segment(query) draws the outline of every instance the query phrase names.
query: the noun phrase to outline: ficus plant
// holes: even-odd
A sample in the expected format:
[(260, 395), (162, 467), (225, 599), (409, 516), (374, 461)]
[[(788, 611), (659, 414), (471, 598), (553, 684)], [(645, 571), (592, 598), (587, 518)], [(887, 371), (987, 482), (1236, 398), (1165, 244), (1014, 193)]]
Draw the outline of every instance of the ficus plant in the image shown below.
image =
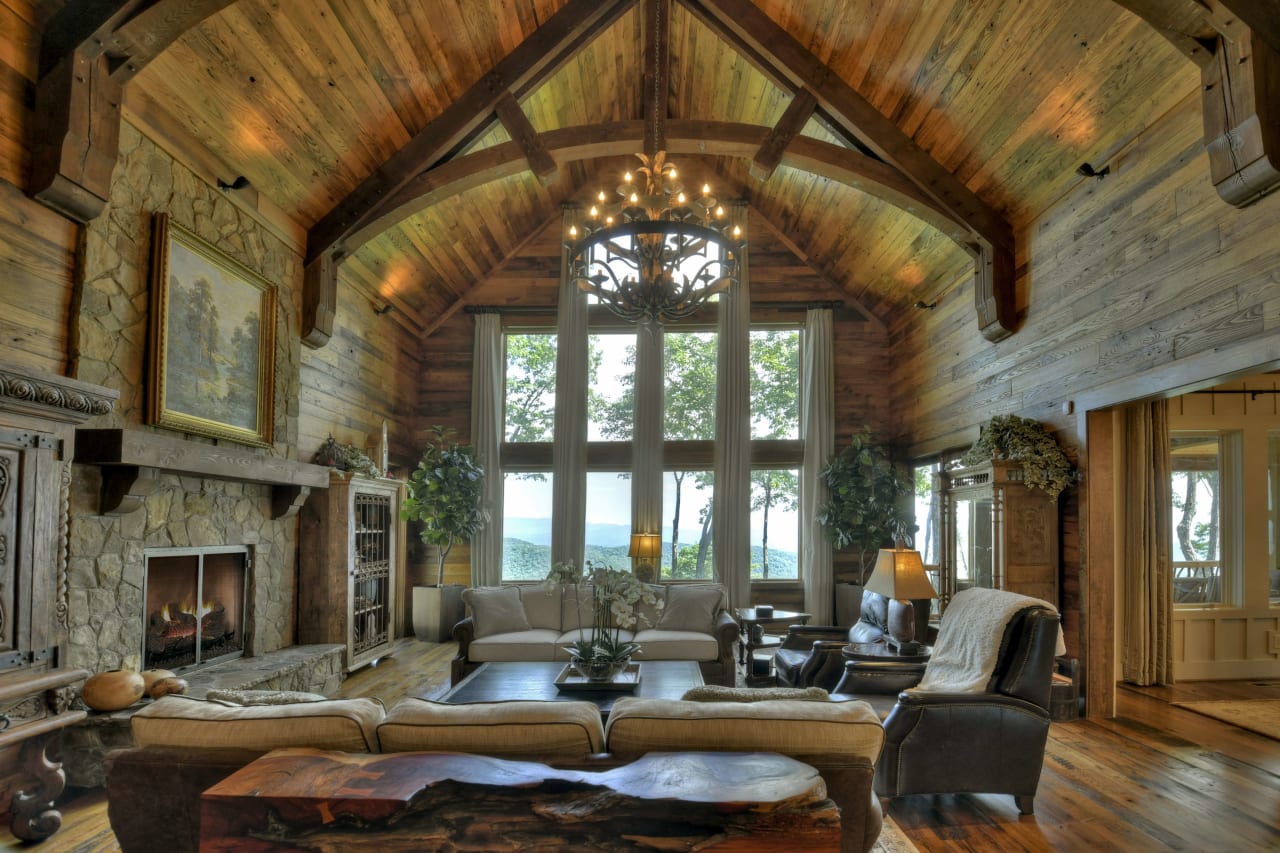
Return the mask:
[(428, 430), (428, 440), (416, 468), (410, 475), (407, 486), (407, 496), (401, 507), (401, 518), (419, 522), (422, 542), (440, 549), (436, 585), (442, 585), (446, 558), (455, 543), (468, 541), (488, 523), (489, 514), (482, 504), (483, 468), (477, 460), (472, 446), (458, 444), (453, 438), (454, 430), (436, 426)]
[(910, 476), (894, 463), (887, 448), (876, 442), (870, 428), (865, 427), (851, 438), (850, 444), (834, 456), (820, 474), (829, 491), (829, 501), (818, 511), (818, 519), (836, 549), (853, 548), (857, 550), (863, 583), (867, 573), (868, 553), (874, 554), (882, 547), (891, 546), (899, 539), (906, 539), (916, 530), (911, 503), (912, 483)]

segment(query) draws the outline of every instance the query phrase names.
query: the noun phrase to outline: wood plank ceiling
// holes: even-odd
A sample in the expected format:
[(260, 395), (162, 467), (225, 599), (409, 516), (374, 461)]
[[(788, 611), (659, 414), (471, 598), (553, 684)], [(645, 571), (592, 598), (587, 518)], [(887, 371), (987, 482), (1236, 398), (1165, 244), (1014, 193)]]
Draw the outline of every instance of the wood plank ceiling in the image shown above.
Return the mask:
[[(1152, 121), (1198, 90), (1198, 69), (1143, 21), (1111, 0), (756, 0), (754, 6), (1014, 228), (1022, 229), (1080, 181), (1079, 163), (1106, 164)], [(572, 0), (417, 0), (408, 3), (341, 0), (238, 0), (185, 33), (144, 68), (125, 89), (126, 108), (207, 151), (231, 176), (242, 175), (304, 229), (313, 229), (390, 158), (437, 119)], [(669, 5), (670, 65), (663, 101), (673, 157), (686, 173), (710, 174), (725, 196), (739, 195), (853, 300), (890, 324), (902, 307), (945, 290), (973, 273), (971, 256), (938, 227), (938, 215), (924, 216), (787, 159), (764, 180), (752, 174), (752, 156), (796, 96), (788, 85), (762, 72), (698, 4)], [(631, 147), (572, 150), (548, 146), (558, 168), (545, 182), (522, 160), (499, 176), (419, 202), (409, 214), (348, 249), (339, 277), (392, 300), (423, 329), (558, 217), (561, 202), (584, 199), (616, 174), (640, 141), (625, 138), (646, 115), (643, 6), (622, 4), (593, 31), (575, 40), (565, 62), (527, 91), (511, 90), (538, 141), (586, 127), (603, 143), (617, 127)], [(511, 138), (503, 125), (488, 120), (442, 160), (501, 150)], [(848, 148), (850, 159), (864, 157), (821, 111), (803, 125), (802, 137)], [(752, 144), (730, 144), (714, 122), (758, 129)]]

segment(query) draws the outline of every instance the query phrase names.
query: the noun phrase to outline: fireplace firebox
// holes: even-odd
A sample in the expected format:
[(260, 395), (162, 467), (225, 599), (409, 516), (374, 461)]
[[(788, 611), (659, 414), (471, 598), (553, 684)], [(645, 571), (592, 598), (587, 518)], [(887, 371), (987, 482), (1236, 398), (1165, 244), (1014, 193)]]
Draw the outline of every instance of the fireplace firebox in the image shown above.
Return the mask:
[(242, 655), (245, 647), (247, 573), (251, 564), (247, 547), (209, 547), (185, 549), (148, 549), (145, 553), (146, 568), (144, 593), (143, 658), (145, 669), (187, 670)]

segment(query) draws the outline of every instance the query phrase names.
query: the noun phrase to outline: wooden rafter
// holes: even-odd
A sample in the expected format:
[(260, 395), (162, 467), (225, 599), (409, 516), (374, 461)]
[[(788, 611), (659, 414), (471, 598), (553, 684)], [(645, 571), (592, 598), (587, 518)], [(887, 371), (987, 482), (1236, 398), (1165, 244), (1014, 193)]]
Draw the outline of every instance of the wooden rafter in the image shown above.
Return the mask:
[[(968, 227), (891, 166), (844, 147), (808, 137), (797, 137), (782, 154), (780, 163), (840, 182), (877, 196), (916, 216), (968, 249), (971, 237)], [(380, 218), (370, 220), (347, 237), (352, 249), (416, 212), (479, 185), (519, 173), (526, 168), (525, 153), (515, 142), (496, 145), (443, 163), (415, 177), (398, 192), (386, 198), (379, 209)], [(667, 150), (670, 154), (703, 156), (710, 144), (719, 156), (751, 158), (761, 149), (772, 129), (748, 124), (673, 119), (667, 122)], [(644, 122), (632, 121), (556, 129), (540, 135), (541, 145), (561, 163), (632, 154), (643, 139)]]
[(66, 3), (49, 22), (42, 40), (31, 175), (28, 191), (32, 197), (77, 222), (88, 222), (100, 214), (108, 199), (111, 177), (118, 155), (122, 87), (184, 32), (228, 5), (233, 0), (94, 0)]
[(554, 160), (542, 144), (537, 132), (513, 95), (508, 91), (496, 102), (495, 111), (498, 119), (525, 156), (530, 169), (545, 186), (556, 178), (559, 171)]
[(801, 89), (797, 93), (752, 160), (749, 170), (751, 176), (761, 181), (767, 180), (773, 173), (781, 161), (784, 150), (789, 146), (813, 114), (817, 104), (816, 96), (807, 89)]
[(1209, 158), (1211, 178), (1221, 198), (1238, 207), (1246, 206), (1280, 187), (1280, 80), (1280, 15), (1273, 0), (1114, 0), (1119, 5), (1138, 15), (1200, 68), (1205, 143)]
[(972, 239), (968, 247), (975, 260), (975, 303), (980, 331), (988, 340), (998, 341), (1012, 333), (1016, 325), (1016, 297), (1014, 285), (1013, 232), (1007, 220), (919, 147), (890, 120), (749, 0), (683, 0), (696, 14), (733, 43), (747, 46), (746, 57), (767, 64), (763, 71), (770, 79), (783, 80), (792, 91), (809, 90), (828, 118), (849, 135), (860, 140), (881, 159), (896, 168), (971, 231)]

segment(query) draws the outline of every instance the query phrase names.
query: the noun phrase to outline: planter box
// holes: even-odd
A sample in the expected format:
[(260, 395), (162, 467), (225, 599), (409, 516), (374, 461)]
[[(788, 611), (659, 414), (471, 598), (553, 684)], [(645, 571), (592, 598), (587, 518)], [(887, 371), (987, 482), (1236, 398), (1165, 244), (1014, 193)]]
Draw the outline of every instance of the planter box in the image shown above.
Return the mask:
[(432, 642), (443, 642), (451, 640), (454, 625), (463, 618), (464, 610), (461, 595), (464, 586), (459, 584), (451, 584), (438, 587), (432, 586), (417, 586), (413, 587), (412, 617), (414, 634), (417, 639)]

